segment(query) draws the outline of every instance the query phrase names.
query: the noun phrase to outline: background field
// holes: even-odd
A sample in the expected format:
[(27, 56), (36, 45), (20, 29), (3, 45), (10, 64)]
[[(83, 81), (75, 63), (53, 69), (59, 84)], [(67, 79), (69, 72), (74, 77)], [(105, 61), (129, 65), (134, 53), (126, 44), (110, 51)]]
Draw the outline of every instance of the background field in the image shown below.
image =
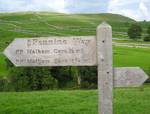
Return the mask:
[[(127, 17), (121, 16), (122, 15), (110, 14), (74, 14), (70, 15), (57, 13), (37, 12), (39, 13), (33, 12), (23, 12), (19, 13), (0, 13), (0, 77), (6, 77), (7, 75), (7, 70), (5, 60), (5, 58), (2, 52), (9, 44), (13, 39), (23, 37), (30, 37), (51, 36), (65, 36), (80, 35), (84, 36), (89, 35), (95, 35), (96, 33), (96, 28), (102, 21), (106, 21), (112, 26), (113, 30), (113, 37), (115, 38), (119, 38), (128, 39), (127, 32), (128, 27), (133, 23), (136, 23), (136, 21)], [(148, 70), (150, 65), (150, 61), (148, 60), (149, 56), (150, 58), (149, 49), (137, 49), (125, 48), (115, 47), (114, 50), (114, 66), (139, 66), (143, 68), (149, 74)], [(144, 35), (149, 22), (137, 22), (143, 27), (144, 31)]]
[[(0, 16), (0, 50), (2, 51), (8, 44), (12, 40), (17, 37), (28, 37), (49, 36), (53, 36), (51, 35), (60, 36), (83, 35), (85, 36), (90, 35), (95, 35), (96, 28), (102, 21), (106, 21), (112, 26), (113, 30), (113, 37), (122, 38), (127, 38), (127, 30), (128, 28), (131, 24), (137, 22), (132, 19), (120, 15), (112, 14), (75, 14), (69, 15), (65, 14), (53, 13), (45, 13), (47, 12), (37, 13), (33, 12), (25, 13), (21, 12), (23, 13), (1, 13)], [(147, 22), (139, 22), (140, 26), (141, 24), (144, 30), (145, 30), (148, 25)]]
[(104, 14), (87, 14), (85, 15), (81, 14), (75, 15), (71, 15), (52, 13), (11, 13), (6, 14), (6, 13), (0, 15), (0, 51), (2, 51), (14, 38), (19, 37), (30, 37), (49, 36), (54, 36), (52, 35), (59, 36), (63, 36), (82, 35), (95, 35), (96, 28), (102, 21), (106, 21), (110, 23), (113, 26), (114, 36), (120, 37), (122, 36), (127, 37), (126, 33), (127, 29), (127, 27), (131, 24), (129, 23), (135, 22), (135, 21), (126, 17), (120, 16), (122, 15)]

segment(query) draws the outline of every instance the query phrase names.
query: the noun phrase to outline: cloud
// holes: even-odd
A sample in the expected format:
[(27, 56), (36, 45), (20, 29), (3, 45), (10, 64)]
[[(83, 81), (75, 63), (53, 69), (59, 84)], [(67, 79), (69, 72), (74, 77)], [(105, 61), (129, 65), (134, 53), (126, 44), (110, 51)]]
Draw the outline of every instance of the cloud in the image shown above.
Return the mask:
[(67, 10), (65, 8), (65, 4), (66, 4), (65, 0), (13, 0), (13, 3), (12, 0), (0, 0), (0, 11), (12, 12), (19, 11), (54, 11), (67, 13)]
[(149, 13), (148, 8), (144, 2), (145, 1), (141, 1), (139, 7), (139, 8), (143, 14), (145, 18), (146, 17), (148, 19), (150, 19), (150, 11)]
[(107, 2), (104, 0), (72, 0), (0, 0), (0, 11), (3, 12), (7, 12), (24, 11), (53, 11), (67, 13), (93, 13), (102, 12), (106, 11), (107, 7)]
[(26, 11), (48, 11), (52, 12), (71, 13), (115, 13), (127, 16), (132, 18), (136, 20), (150, 20), (150, 1), (148, 0), (0, 0), (0, 12), (7, 12)]
[(87, 1), (83, 0), (66, 0), (66, 8), (69, 12), (70, 13), (96, 13), (105, 12), (107, 9), (107, 4), (106, 0), (85, 0)]
[(150, 20), (150, 15), (149, 11), (150, 13), (148, 6), (145, 5), (148, 3), (150, 3), (148, 0), (129, 0), (131, 1), (123, 0), (110, 0), (108, 6), (108, 11), (106, 12), (121, 14), (132, 18), (136, 20)]

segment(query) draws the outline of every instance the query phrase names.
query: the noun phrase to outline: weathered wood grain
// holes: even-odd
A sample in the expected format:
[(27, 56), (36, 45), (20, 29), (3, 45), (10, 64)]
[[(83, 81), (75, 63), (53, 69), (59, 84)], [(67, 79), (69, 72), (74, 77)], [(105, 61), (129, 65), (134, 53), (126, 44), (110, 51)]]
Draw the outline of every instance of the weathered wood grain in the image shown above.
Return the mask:
[(141, 68), (137, 67), (123, 67), (121, 68), (114, 68), (114, 87), (138, 87), (142, 85), (148, 78), (148, 76)]
[(112, 114), (113, 112), (112, 99), (113, 101), (113, 76), (112, 59), (112, 30), (111, 25), (110, 27), (107, 23), (103, 23), (99, 25), (97, 29), (97, 50), (98, 72), (98, 80), (99, 98), (99, 114)]
[(16, 66), (61, 66), (95, 66), (97, 62), (96, 59), (96, 39), (97, 38), (88, 36), (84, 37), (79, 37), (76, 36), (72, 37), (58, 37), (38, 38), (32, 38), (16, 39), (5, 49), (4, 53), (15, 65)]

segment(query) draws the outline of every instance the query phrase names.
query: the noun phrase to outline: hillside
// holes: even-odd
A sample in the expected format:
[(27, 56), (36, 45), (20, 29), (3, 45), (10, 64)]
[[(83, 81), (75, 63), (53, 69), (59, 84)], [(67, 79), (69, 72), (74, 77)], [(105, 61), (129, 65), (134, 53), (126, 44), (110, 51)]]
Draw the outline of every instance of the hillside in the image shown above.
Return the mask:
[[(113, 37), (118, 38), (127, 38), (127, 30), (130, 25), (131, 24), (137, 22), (132, 19), (120, 15), (114, 14), (105, 14), (107, 13), (101, 14), (69, 14), (71, 15), (57, 13), (37, 12), (39, 13), (33, 12), (22, 12), (20, 13), (0, 13), (0, 77), (6, 77), (8, 71), (6, 65), (5, 58), (2, 53), (2, 52), (9, 44), (13, 39), (23, 37), (30, 37), (51, 36), (65, 36), (80, 35), (84, 36), (89, 35), (95, 35), (96, 31), (96, 27), (103, 21), (107, 21), (112, 27), (113, 29)], [(149, 53), (149, 49), (136, 49), (115, 47), (114, 50), (114, 66), (139, 66), (142, 68), (149, 74), (149, 69), (150, 65), (149, 60), (150, 55)], [(139, 22), (145, 30), (149, 22)], [(128, 63), (123, 61), (125, 60), (129, 61)], [(127, 54), (122, 54), (122, 53), (126, 53)], [(140, 60), (142, 59), (143, 61)]]
[(135, 22), (135, 21), (127, 17), (121, 16), (122, 15), (110, 14), (71, 14), (71, 15), (55, 13), (47, 13), (45, 12), (41, 13), (29, 12), (27, 13), (1, 13), (0, 16), (0, 51), (2, 51), (8, 44), (12, 40), (17, 37), (30, 37), (47, 36), (56, 35), (54, 36), (81, 35), (94, 35), (96, 30), (96, 28), (102, 21), (106, 21), (113, 26), (113, 36), (116, 37), (127, 37), (126, 33), (127, 29), (127, 27), (131, 24), (129, 23)]

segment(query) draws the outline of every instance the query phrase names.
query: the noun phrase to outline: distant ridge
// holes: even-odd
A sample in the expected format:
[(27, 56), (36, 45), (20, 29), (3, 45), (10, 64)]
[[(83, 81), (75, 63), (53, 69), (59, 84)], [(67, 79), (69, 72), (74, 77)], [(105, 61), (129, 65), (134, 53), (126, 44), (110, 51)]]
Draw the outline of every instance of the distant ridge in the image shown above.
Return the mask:
[(128, 28), (131, 24), (136, 22), (136, 21), (128, 17), (123, 16), (118, 14), (105, 13), (97, 14), (69, 14), (50, 12), (14, 12), (10, 13), (0, 13), (0, 50), (2, 50), (8, 45), (6, 44), (16, 38), (29, 37), (40, 37), (45, 36), (43, 37), (50, 36), (86, 36), (95, 35), (96, 33), (96, 28), (101, 22), (105, 21), (111, 25), (113, 29), (113, 37), (121, 38), (120, 37), (126, 38), (128, 37), (126, 32)]
[[(6, 15), (4, 16), (9, 15), (22, 15), (33, 14), (48, 15), (53, 15), (51, 14), (58, 15), (65, 15), (63, 16), (68, 15), (78, 15), (82, 16), (80, 15), (85, 16), (99, 16), (97, 15), (102, 16), (102, 18), (107, 18), (112, 17), (118, 19), (120, 19), (118, 18), (128, 21), (126, 20), (131, 21), (135, 21), (135, 20), (126, 16), (120, 15), (120, 14), (106, 13), (79, 13), (69, 14), (54, 12), (37, 12), (30, 11), (26, 12), (0, 12), (1, 15), (2, 13), (2, 16)], [(107, 20), (109, 20), (108, 18)]]

